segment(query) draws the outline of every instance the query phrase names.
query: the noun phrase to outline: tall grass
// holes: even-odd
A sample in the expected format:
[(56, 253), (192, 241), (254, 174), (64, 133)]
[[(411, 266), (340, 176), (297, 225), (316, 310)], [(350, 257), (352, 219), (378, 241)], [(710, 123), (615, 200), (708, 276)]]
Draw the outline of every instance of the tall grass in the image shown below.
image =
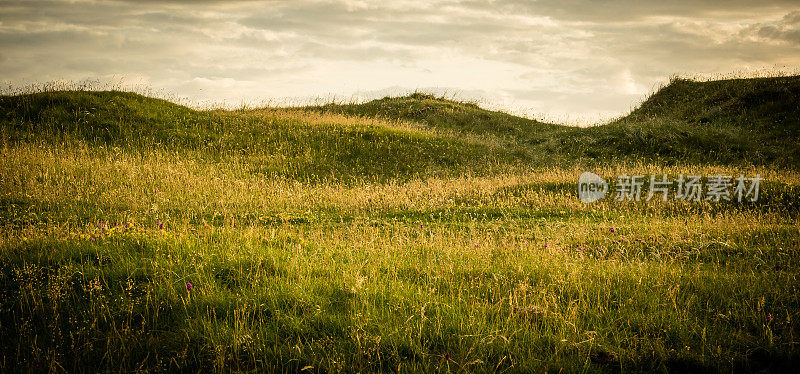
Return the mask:
[[(482, 137), (401, 118), (362, 118), (294, 109), (196, 111), (128, 94), (55, 93), (4, 104), (0, 157), (0, 366), (9, 371), (327, 371), (616, 371), (625, 370), (724, 371), (789, 370), (798, 360), (798, 277), (800, 173), (770, 164), (656, 158), (580, 160), (559, 144), (552, 158), (522, 137)], [(760, 174), (764, 179), (759, 203), (618, 202), (608, 199), (588, 206), (577, 199), (575, 181), (586, 166), (608, 179), (620, 174)], [(582, 154), (600, 150), (585, 143), (578, 148)]]

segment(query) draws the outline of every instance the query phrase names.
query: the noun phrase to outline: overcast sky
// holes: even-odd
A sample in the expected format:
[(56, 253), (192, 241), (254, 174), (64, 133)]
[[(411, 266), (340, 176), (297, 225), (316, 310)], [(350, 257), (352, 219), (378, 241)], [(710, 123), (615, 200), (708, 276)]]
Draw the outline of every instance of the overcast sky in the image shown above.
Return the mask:
[(364, 98), (422, 90), (481, 100), (483, 106), (504, 108), (528, 115), (543, 113), (552, 118), (607, 116), (625, 113), (649, 92), (672, 75), (749, 74), (779, 70), (796, 72), (800, 66), (800, 1), (637, 0), (477, 1), (212, 1), (1, 1), (0, 6), (0, 79), (14, 85), (57, 80), (119, 82), (125, 85), (142, 85), (200, 102), (257, 103), (270, 99), (319, 97)]

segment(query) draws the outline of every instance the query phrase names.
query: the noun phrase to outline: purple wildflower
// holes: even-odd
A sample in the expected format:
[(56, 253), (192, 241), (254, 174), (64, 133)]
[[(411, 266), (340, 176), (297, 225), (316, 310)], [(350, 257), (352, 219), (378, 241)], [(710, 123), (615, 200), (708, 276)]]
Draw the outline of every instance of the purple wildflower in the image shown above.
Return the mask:
[(771, 314), (768, 314), (766, 318), (766, 322), (768, 323), (772, 322), (772, 318)]
[(163, 224), (160, 220), (156, 222), (157, 227), (161, 230), (162, 229), (164, 228)]
[(192, 283), (188, 282), (186, 284), (186, 290), (188, 291), (192, 291), (194, 286), (193, 285)]
[(616, 231), (617, 230), (613, 227), (611, 227), (610, 230), (611, 233), (615, 233)]

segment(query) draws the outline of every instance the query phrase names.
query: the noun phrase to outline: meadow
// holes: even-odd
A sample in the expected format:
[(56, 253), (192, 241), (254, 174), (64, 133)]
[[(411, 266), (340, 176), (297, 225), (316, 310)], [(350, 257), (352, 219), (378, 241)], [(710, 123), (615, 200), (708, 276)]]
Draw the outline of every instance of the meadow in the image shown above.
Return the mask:
[[(45, 91), (0, 97), (0, 368), (4, 371), (101, 371), (452, 372), (785, 371), (800, 363), (800, 255), (800, 76), (703, 82), (674, 80), (629, 115), (601, 126), (574, 128), (484, 110), (475, 105), (419, 94), (358, 104), (331, 104), (311, 107), (196, 110), (154, 98), (118, 91)], [(576, 197), (578, 176), (588, 169), (611, 181), (620, 174), (762, 176), (759, 201), (618, 201), (609, 198), (587, 205)]]

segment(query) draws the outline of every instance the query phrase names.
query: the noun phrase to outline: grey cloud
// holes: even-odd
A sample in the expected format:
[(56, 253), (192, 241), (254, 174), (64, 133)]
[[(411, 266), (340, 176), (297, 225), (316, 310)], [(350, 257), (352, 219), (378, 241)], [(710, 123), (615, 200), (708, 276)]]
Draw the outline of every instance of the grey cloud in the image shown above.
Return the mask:
[[(681, 0), (659, 1), (621, 0), (590, 1), (582, 0), (544, 0), (536, 1), (514, 0), (498, 0), (493, 4), (508, 13), (517, 12), (543, 14), (559, 19), (582, 21), (604, 22), (615, 21), (631, 21), (649, 17), (660, 16), (703, 17), (725, 15), (748, 15), (764, 10), (775, 11), (797, 8), (798, 4), (796, 0), (769, 0), (763, 1), (741, 0)], [(479, 7), (480, 2), (472, 2), (473, 6)]]
[(796, 43), (800, 43), (800, 29), (785, 29), (773, 26), (763, 26), (758, 29), (758, 36), (770, 39), (783, 40)]
[(750, 35), (754, 35), (760, 38), (777, 41), (783, 41), (798, 44), (800, 45), (800, 11), (796, 11), (788, 14), (779, 22), (772, 24), (761, 24), (753, 25), (741, 33), (745, 36)]
[[(800, 5), (795, 1), (694, 0), (660, 1), (609, 0), (600, 2), (587, 0), (541, 1), (497, 0), (492, 2), (447, 0), (380, 2), (329, 1), (170, 1), (33, 2), (7, 1), (0, 4), (0, 80), (71, 78), (78, 79), (117, 74), (141, 76), (156, 87), (185, 90), (184, 95), (221, 95), (308, 94), (380, 91), (384, 86), (431, 87), (431, 82), (493, 97), (507, 97), (554, 111), (623, 111), (654, 84), (675, 73), (733, 71), (749, 65), (800, 64)], [(368, 69), (372, 75), (358, 73)]]
[(800, 25), (800, 11), (793, 11), (788, 14), (783, 18), (782, 22), (787, 25), (791, 25), (793, 26)]

